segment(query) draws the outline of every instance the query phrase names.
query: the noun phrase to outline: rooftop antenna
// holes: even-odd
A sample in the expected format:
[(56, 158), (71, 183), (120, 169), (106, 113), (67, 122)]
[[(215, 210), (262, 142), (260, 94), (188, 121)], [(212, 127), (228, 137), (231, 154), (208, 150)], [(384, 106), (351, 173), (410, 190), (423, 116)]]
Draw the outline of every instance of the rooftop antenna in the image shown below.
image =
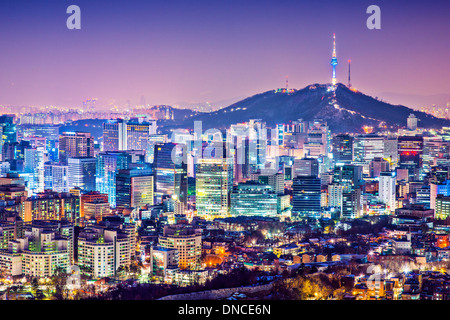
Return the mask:
[(286, 76), (286, 91), (288, 91), (288, 76)]
[(351, 68), (350, 70), (351, 66), (351, 59), (348, 60), (349, 65), (348, 74), (348, 88), (351, 88)]

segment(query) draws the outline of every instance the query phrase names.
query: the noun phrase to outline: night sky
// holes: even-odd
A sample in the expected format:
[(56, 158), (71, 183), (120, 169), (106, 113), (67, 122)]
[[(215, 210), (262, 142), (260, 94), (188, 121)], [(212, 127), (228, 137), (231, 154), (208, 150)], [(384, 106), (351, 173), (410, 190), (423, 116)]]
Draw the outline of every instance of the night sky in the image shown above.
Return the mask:
[[(279, 1), (251, 0), (206, 1), (100, 0), (0, 0), (0, 105), (45, 105), (78, 106), (86, 99), (97, 98), (105, 104), (139, 103), (142, 95), (148, 104), (176, 104), (184, 102), (217, 101), (248, 96), (283, 86), (288, 75), (290, 87), (299, 89), (311, 83), (327, 83), (331, 81), (332, 34), (336, 32), (338, 65), (337, 70), (338, 81), (347, 83), (348, 58), (352, 60), (352, 85), (366, 93), (392, 92), (423, 95), (443, 93), (450, 94), (450, 1), (433, 1), (397, 0), (383, 1), (347, 0), (337, 1), (283, 0)], [(373, 3), (381, 7), (381, 30), (370, 30), (366, 27), (367, 7)], [(67, 7), (74, 4), (81, 8), (81, 30), (66, 29)]]

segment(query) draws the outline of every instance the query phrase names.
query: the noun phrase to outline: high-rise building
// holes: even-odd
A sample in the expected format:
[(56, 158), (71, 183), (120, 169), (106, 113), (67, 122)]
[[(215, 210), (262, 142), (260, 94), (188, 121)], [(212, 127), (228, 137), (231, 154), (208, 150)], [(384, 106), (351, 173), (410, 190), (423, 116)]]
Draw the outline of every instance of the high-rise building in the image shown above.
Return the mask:
[(37, 220), (67, 220), (73, 223), (79, 223), (80, 217), (80, 198), (68, 193), (59, 193), (48, 190), (44, 192), (28, 198), (20, 204), (20, 216), (24, 222), (29, 222)]
[(343, 198), (343, 194), (346, 192), (350, 192), (352, 188), (350, 184), (340, 184), (334, 183), (327, 186), (328, 190), (328, 207), (338, 209), (340, 210), (342, 206)]
[(318, 215), (321, 211), (321, 182), (320, 178), (313, 176), (299, 176), (294, 178), (292, 187), (293, 191), (292, 206), (292, 213), (297, 215), (308, 216)]
[(399, 136), (398, 139), (398, 152), (399, 156), (398, 165), (400, 169), (408, 169), (408, 172), (410, 181), (417, 181), (421, 179), (420, 174), (422, 170), (423, 160), (423, 148), (424, 142), (423, 137), (419, 136)]
[(382, 158), (373, 158), (369, 165), (370, 177), (375, 178), (375, 177), (379, 177), (380, 173), (383, 172), (389, 171), (390, 167), (389, 164), (390, 163)]
[(319, 174), (319, 163), (317, 159), (313, 158), (305, 158), (301, 159), (296, 159), (294, 160), (293, 171), (293, 177), (304, 176), (316, 176), (316, 178)]
[(64, 132), (59, 138), (59, 159), (61, 163), (67, 164), (68, 158), (85, 157), (95, 157), (94, 148), (94, 137), (92, 137), (90, 133), (84, 132)]
[(348, 163), (352, 161), (353, 153), (353, 137), (347, 134), (339, 134), (332, 138), (332, 149), (333, 159), (337, 162), (348, 162)]
[(156, 134), (156, 121), (146, 122), (135, 120), (126, 122), (127, 140), (127, 150), (147, 150), (149, 147), (149, 137)]
[(271, 186), (254, 182), (248, 182), (246, 183), (241, 183), (235, 188), (231, 194), (231, 215), (236, 216), (240, 215), (257, 216), (275, 216), (279, 213), (278, 208), (277, 194), (273, 190)]
[(86, 203), (99, 202), (108, 203), (108, 198), (109, 200), (108, 194), (103, 194), (99, 192), (95, 191), (91, 191), (86, 193), (80, 194), (79, 199), (80, 197), (80, 219), (84, 221), (84, 204)]
[(181, 269), (194, 269), (200, 266), (200, 262), (202, 242), (202, 236), (201, 229), (194, 228), (190, 226), (186, 225), (174, 224), (176, 225), (168, 225), (164, 227), (163, 235), (159, 239), (159, 245), (164, 248), (173, 249), (178, 249), (179, 267)]
[(355, 189), (351, 189), (343, 192), (342, 197), (341, 211), (340, 219), (353, 219), (358, 218), (362, 216), (361, 203), (361, 191), (360, 187)]
[(152, 135), (156, 135), (157, 127), (156, 120), (146, 121), (142, 118), (133, 118), (129, 120), (118, 119), (106, 121), (103, 125), (103, 151), (113, 151), (136, 150), (147, 150), (149, 147), (149, 139)]
[(148, 205), (154, 205), (154, 177), (151, 168), (136, 168), (132, 169), (119, 169), (116, 178), (116, 206), (120, 211), (127, 207), (132, 208), (139, 208)]
[(431, 182), (430, 185), (430, 209), (435, 209), (436, 207), (436, 200), (438, 195), (444, 196), (446, 197), (450, 197), (450, 180), (444, 180), (446, 181), (438, 182)]
[(380, 201), (386, 204), (386, 209), (390, 212), (394, 212), (397, 207), (396, 202), (396, 176), (395, 172), (381, 172), (379, 179), (379, 197)]
[(130, 267), (132, 256), (131, 252), (135, 249), (130, 244), (130, 235), (122, 230), (117, 228), (107, 228), (97, 225), (88, 225), (80, 234), (78, 238), (78, 264), (84, 273), (94, 278), (112, 277), (115, 276), (120, 267)]
[(109, 198), (108, 202), (114, 209), (116, 206), (116, 177), (118, 170), (123, 169), (127, 169), (132, 161), (132, 156), (126, 152), (119, 152), (108, 151), (97, 154), (96, 177), (96, 190), (102, 193), (108, 194)]
[[(69, 270), (69, 266), (73, 264), (73, 238), (69, 238), (73, 235), (73, 226), (67, 226), (50, 222), (45, 222), (46, 226), (33, 224), (28, 226), (24, 237), (9, 241), (8, 249), (0, 250), (0, 264), (5, 267), (4, 273), (16, 276), (27, 276), (33, 278), (45, 278), (53, 276), (58, 268), (62, 268), (65, 272)], [(65, 234), (65, 230), (72, 234)]]
[(353, 160), (358, 162), (369, 161), (376, 157), (383, 157), (384, 153), (384, 143), (385, 137), (372, 134), (368, 134), (366, 135), (359, 135), (354, 138), (353, 143)]
[(362, 167), (355, 165), (350, 165), (344, 164), (346, 165), (336, 165), (334, 169), (333, 182), (340, 184), (349, 184), (354, 187), (359, 187), (362, 183)]
[[(4, 150), (3, 149), (4, 144), (13, 144), (17, 142), (17, 132), (16, 125), (14, 122), (14, 115), (7, 115), (5, 114), (0, 116), (0, 145), (1, 149), (0, 150)], [(1, 161), (2, 161), (6, 160), (2, 158)]]
[(98, 222), (102, 221), (104, 217), (111, 216), (112, 212), (110, 206), (108, 202), (102, 199), (96, 199), (90, 202), (84, 202), (83, 205), (84, 220), (86, 221), (90, 221), (94, 220)]
[(116, 120), (107, 120), (103, 125), (103, 151), (122, 151), (127, 150), (127, 139), (126, 122), (122, 119), (118, 119)]
[(177, 249), (165, 248), (158, 246), (154, 248), (150, 247), (150, 255), (151, 263), (152, 277), (153, 277), (161, 282), (164, 282), (170, 269), (178, 269), (179, 261), (179, 254)]
[(208, 218), (214, 218), (223, 217), (229, 215), (229, 209), (230, 195), (233, 185), (233, 160), (230, 158), (202, 158), (197, 160), (195, 171), (196, 177), (196, 207), (198, 215), (203, 215)]
[(284, 175), (281, 173), (277, 173), (271, 175), (255, 174), (251, 175), (251, 180), (256, 181), (257, 181), (262, 184), (265, 184), (271, 186), (273, 191), (278, 194), (283, 194), (284, 192)]
[(310, 122), (306, 138), (306, 141), (303, 146), (305, 156), (308, 157), (317, 158), (321, 156), (328, 156), (331, 151), (331, 134), (328, 126), (326, 122), (320, 119), (316, 119)]
[[(234, 162), (233, 166), (235, 171), (235, 177), (236, 181), (242, 181), (247, 178), (253, 173), (259, 173), (264, 170), (267, 157), (266, 150), (268, 137), (266, 123), (260, 119), (250, 119), (248, 122), (231, 125), (227, 132), (226, 142), (234, 155)], [(226, 155), (231, 157), (231, 154)]]
[(397, 138), (386, 138), (384, 141), (384, 149), (383, 158), (387, 160), (394, 166), (396, 166), (398, 161), (398, 143)]
[(44, 179), (44, 166), (45, 160), (44, 155), (44, 151), (38, 148), (31, 148), (29, 149), (25, 149), (24, 160), (24, 173), (20, 175), (26, 180), (28, 190), (32, 193), (38, 193), (44, 191), (45, 184)]
[(96, 171), (97, 159), (93, 157), (87, 157), (85, 158), (68, 158), (68, 184), (69, 188), (80, 188), (83, 192), (96, 191)]
[(153, 169), (155, 180), (155, 192), (158, 197), (159, 198), (164, 195), (174, 196), (183, 203), (187, 203), (187, 169), (186, 156), (183, 145), (180, 145), (172, 143), (167, 143), (163, 144), (155, 145), (155, 152), (154, 156)]
[(69, 192), (68, 173), (69, 167), (60, 163), (44, 163), (44, 186), (45, 190), (51, 190), (55, 192), (62, 193)]
[(410, 114), (407, 119), (407, 128), (410, 130), (415, 131), (417, 128), (418, 120), (415, 116), (414, 114)]
[(440, 220), (446, 220), (449, 216), (450, 218), (450, 197), (446, 196), (438, 195), (436, 198), (435, 203), (434, 218)]

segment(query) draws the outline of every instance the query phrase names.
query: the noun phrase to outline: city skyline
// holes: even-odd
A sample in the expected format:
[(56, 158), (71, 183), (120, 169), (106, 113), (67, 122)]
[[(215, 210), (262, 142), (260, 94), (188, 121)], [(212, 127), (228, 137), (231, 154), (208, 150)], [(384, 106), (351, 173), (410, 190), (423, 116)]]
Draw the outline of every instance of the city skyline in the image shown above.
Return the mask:
[(289, 78), (289, 86), (300, 89), (312, 83), (327, 83), (331, 82), (329, 60), (332, 50), (331, 35), (336, 34), (338, 60), (342, 61), (337, 67), (337, 82), (347, 83), (347, 60), (352, 59), (352, 85), (360, 91), (379, 97), (393, 103), (407, 101), (401, 94), (429, 96), (449, 93), (448, 61), (446, 57), (450, 44), (445, 35), (450, 30), (445, 15), (450, 4), (440, 1), (425, 4), (418, 1), (377, 2), (381, 9), (381, 30), (369, 30), (366, 25), (368, 1), (323, 1), (313, 4), (301, 4), (290, 1), (271, 2), (179, 2), (168, 4), (155, 4), (136, 0), (123, 5), (113, 1), (90, 3), (81, 0), (76, 3), (81, 9), (82, 30), (67, 30), (66, 25), (66, 9), (69, 4), (52, 1), (33, 3), (22, 1), (1, 4), (0, 17), (4, 27), (0, 28), (0, 36), (3, 40), (0, 83), (2, 94), (1, 104), (8, 106), (49, 105), (79, 107), (85, 99), (98, 98), (101, 104), (138, 104), (143, 96), (148, 104), (180, 104), (236, 100), (261, 92), (284, 86), (285, 78)]

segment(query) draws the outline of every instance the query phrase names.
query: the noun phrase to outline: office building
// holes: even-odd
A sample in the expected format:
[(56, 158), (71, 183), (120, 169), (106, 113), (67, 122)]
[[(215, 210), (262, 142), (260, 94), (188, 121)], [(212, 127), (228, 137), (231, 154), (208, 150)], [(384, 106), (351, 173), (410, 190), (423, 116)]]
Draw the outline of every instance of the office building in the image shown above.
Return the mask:
[(196, 205), (197, 213), (211, 219), (229, 215), (229, 210), (230, 196), (233, 185), (233, 168), (232, 159), (228, 158), (202, 158), (197, 160), (195, 172), (196, 176)]
[(144, 168), (124, 169), (118, 170), (116, 178), (116, 206), (119, 210), (123, 210), (125, 208), (140, 208), (146, 205), (154, 205), (154, 177), (151, 168)]
[(179, 200), (185, 204), (187, 201), (187, 167), (185, 151), (183, 145), (179, 145), (172, 143), (167, 143), (163, 144), (155, 145), (155, 152), (154, 156), (153, 169), (155, 181), (155, 192), (159, 199), (165, 195), (175, 196)]
[(231, 194), (231, 215), (234, 216), (244, 215), (251, 216), (275, 216), (280, 213), (278, 209), (277, 193), (274, 192), (271, 186), (254, 182), (248, 182), (246, 183), (241, 183), (235, 188)]
[(299, 176), (294, 178), (292, 187), (293, 191), (292, 206), (292, 213), (297, 215), (308, 216), (312, 216), (320, 214), (321, 210), (321, 180), (314, 176)]
[(125, 152), (119, 152), (108, 151), (97, 154), (96, 175), (96, 189), (98, 192), (108, 194), (109, 198), (108, 202), (114, 209), (116, 206), (116, 177), (118, 170), (123, 169), (127, 169), (132, 161), (132, 155)]
[(90, 133), (84, 132), (64, 132), (59, 138), (59, 161), (62, 163), (67, 164), (68, 158), (87, 157), (95, 157), (94, 148), (94, 137), (92, 137)]
[(44, 186), (45, 190), (51, 190), (55, 192), (62, 193), (69, 192), (69, 187), (68, 174), (69, 166), (58, 163), (44, 163)]
[(346, 162), (348, 163), (352, 161), (353, 153), (353, 137), (349, 135), (345, 134), (341, 134), (334, 136), (332, 139), (332, 149), (333, 159), (337, 162)]
[(83, 158), (77, 157), (79, 158), (68, 158), (68, 185), (69, 189), (78, 188), (84, 192), (96, 191), (96, 173), (97, 159), (93, 157), (87, 157)]

